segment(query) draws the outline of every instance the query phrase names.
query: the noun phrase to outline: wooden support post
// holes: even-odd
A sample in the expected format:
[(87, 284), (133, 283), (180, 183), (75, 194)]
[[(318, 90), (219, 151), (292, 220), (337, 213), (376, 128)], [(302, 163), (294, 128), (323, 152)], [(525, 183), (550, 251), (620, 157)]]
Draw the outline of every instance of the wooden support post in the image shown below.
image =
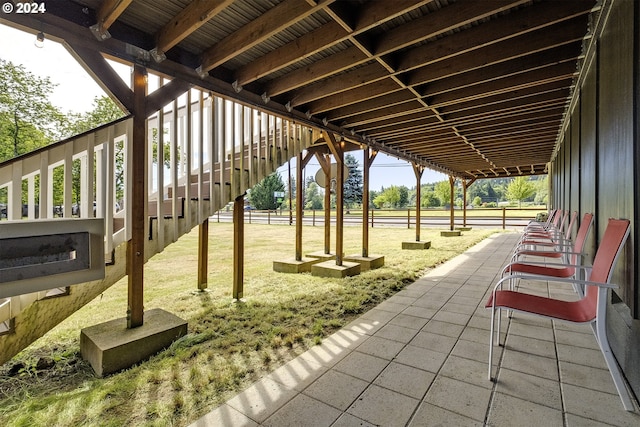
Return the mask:
[(234, 247), (233, 251), (234, 255), (233, 266), (233, 294), (232, 296), (234, 300), (239, 300), (243, 298), (244, 263), (244, 193), (235, 199), (233, 211), (234, 237)]
[(303, 203), (304, 203), (302, 195), (303, 190), (303, 172), (302, 174), (303, 167), (302, 162), (303, 156), (301, 151), (297, 156), (296, 183), (296, 248), (295, 257), (296, 261), (302, 261), (302, 233), (303, 211)]
[(363, 212), (362, 225), (363, 229), (362, 236), (362, 257), (368, 257), (369, 235), (369, 199), (370, 177), (370, 168), (377, 154), (375, 150), (371, 151), (368, 146), (364, 150), (364, 155), (363, 192), (362, 206)]
[(297, 156), (296, 187), (296, 257), (296, 261), (302, 261), (302, 230), (304, 210), (303, 211), (304, 203), (303, 186), (304, 186), (303, 171), (311, 157), (314, 156), (310, 153), (307, 153), (304, 157), (301, 151)]
[(473, 178), (469, 180), (462, 180), (463, 186), (463, 227), (467, 227), (467, 210), (466, 212), (467, 204), (467, 191), (469, 186), (475, 182), (476, 178)]
[(343, 240), (344, 214), (343, 210), (344, 202), (344, 154), (343, 141), (338, 142), (333, 134), (329, 132), (326, 132), (327, 142), (330, 149), (336, 160), (337, 165), (336, 180), (337, 180), (336, 191), (336, 266), (343, 266)]
[(453, 231), (454, 229), (454, 205), (455, 187), (454, 189), (455, 183), (455, 177), (451, 176), (449, 176), (450, 190), (450, 230)]
[[(132, 192), (131, 203), (132, 221), (131, 239), (127, 245), (128, 302), (127, 319), (127, 328), (134, 328), (143, 325), (144, 306), (143, 301), (143, 273), (145, 254), (144, 247), (145, 243), (146, 199), (146, 173), (147, 121), (144, 113), (146, 108), (147, 76), (145, 68), (139, 65), (134, 65), (133, 78), (134, 107), (132, 147)], [(113, 209), (113, 206), (107, 206), (106, 209)]]
[(420, 233), (421, 211), (421, 178), (425, 169), (424, 166), (413, 164), (413, 168), (416, 178), (416, 242), (420, 242)]
[(199, 225), (198, 244), (198, 290), (202, 291), (207, 289), (208, 275), (208, 247), (209, 219), (207, 218)]

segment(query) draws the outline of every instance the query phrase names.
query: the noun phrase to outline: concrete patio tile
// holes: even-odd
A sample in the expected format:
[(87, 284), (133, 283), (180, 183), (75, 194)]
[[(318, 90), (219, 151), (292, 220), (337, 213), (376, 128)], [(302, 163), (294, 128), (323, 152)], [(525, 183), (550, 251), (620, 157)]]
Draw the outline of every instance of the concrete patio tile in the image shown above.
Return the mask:
[(558, 359), (562, 361), (574, 363), (601, 369), (609, 369), (600, 350), (584, 348), (579, 348), (562, 344), (557, 344), (558, 352)]
[(417, 299), (423, 296), (427, 291), (431, 289), (432, 286), (423, 285), (419, 285), (413, 286), (417, 283), (415, 282), (396, 293), (397, 296), (410, 297), (414, 299)]
[(563, 390), (566, 412), (572, 414), (577, 415), (581, 417), (622, 427), (640, 426), (640, 414), (637, 412), (631, 412), (625, 411), (618, 395), (609, 394), (567, 384), (563, 384)]
[(452, 323), (444, 322), (435, 320), (431, 320), (423, 327), (422, 331), (434, 333), (447, 336), (454, 338), (458, 338), (464, 330), (464, 326)]
[(345, 326), (343, 329), (349, 330), (358, 334), (362, 334), (371, 336), (387, 323), (381, 321), (370, 319), (366, 319), (361, 317), (356, 319)]
[(377, 427), (379, 426), (369, 423), (362, 419), (347, 413), (343, 413), (343, 415), (330, 427)]
[(258, 427), (258, 423), (257, 423), (245, 415), (228, 405), (224, 404), (207, 414), (190, 425), (190, 427), (230, 426), (241, 427)]
[(464, 416), (425, 402), (423, 402), (418, 409), (409, 423), (407, 427), (432, 427), (453, 426), (482, 427), (483, 423)]
[(402, 327), (416, 330), (420, 330), (428, 322), (428, 318), (414, 316), (412, 315), (406, 314), (407, 309), (404, 312), (398, 315), (391, 320), (388, 324)]
[(430, 319), (437, 311), (437, 309), (422, 307), (413, 305), (404, 310), (401, 314), (406, 315), (418, 317), (426, 319)]
[(386, 301), (390, 303), (397, 304), (403, 304), (407, 306), (409, 306), (415, 302), (418, 298), (407, 296), (400, 295), (396, 293), (396, 294), (387, 299)]
[(559, 344), (570, 345), (578, 347), (594, 349), (599, 351), (599, 347), (594, 334), (593, 333), (587, 334), (571, 331), (561, 330), (557, 330), (555, 336), (556, 334), (556, 340)]
[(443, 376), (461, 381), (465, 381), (478, 386), (489, 389), (493, 389), (494, 383), (487, 378), (487, 362), (482, 362), (452, 355), (450, 355), (446, 360), (438, 374)]
[(485, 290), (481, 289), (475, 290), (462, 288), (455, 293), (451, 298), (450, 303), (455, 304), (471, 306), (475, 309), (478, 305), (484, 295)]
[(577, 324), (559, 321), (553, 321), (555, 329), (558, 330), (569, 331), (586, 334), (593, 336), (592, 328), (587, 324)]
[(395, 358), (395, 362), (401, 363), (413, 367), (434, 373), (438, 372), (447, 356), (447, 354), (445, 353), (434, 351), (424, 348), (411, 345), (407, 345)]
[(328, 368), (317, 361), (313, 361), (309, 359), (299, 357), (290, 361), (265, 377), (271, 379), (297, 391), (301, 391), (311, 383), (322, 375)]
[(442, 335), (429, 332), (420, 331), (410, 343), (411, 345), (425, 348), (447, 354), (449, 353), (456, 343), (456, 338), (449, 337)]
[(227, 404), (248, 417), (260, 423), (265, 420), (281, 407), (294, 397), (298, 392), (284, 385), (270, 379), (263, 379), (254, 384), (247, 389), (231, 399), (227, 401)]
[(368, 387), (370, 383), (347, 374), (334, 370), (329, 370), (321, 377), (306, 389), (303, 393), (304, 394), (341, 410), (346, 410), (364, 390)]
[(335, 366), (335, 369), (339, 371), (370, 382), (374, 380), (384, 369), (388, 365), (389, 361), (381, 358), (362, 353), (356, 351), (347, 356)]
[(537, 376), (503, 368), (499, 370), (496, 392), (505, 394), (538, 404), (557, 409), (561, 411), (562, 409), (561, 393), (558, 381), (551, 380)]
[(423, 307), (427, 309), (440, 310), (449, 299), (446, 297), (437, 297), (431, 293), (427, 293), (426, 295), (418, 299), (414, 302), (412, 306), (419, 307)]
[[(461, 357), (486, 363), (488, 364), (489, 350), (488, 335), (487, 340), (484, 344), (471, 341), (459, 340), (451, 352), (451, 355), (453, 355)], [(494, 346), (494, 350), (493, 357), (494, 365), (498, 362), (505, 347), (500, 347)]]
[(609, 427), (613, 425), (611, 424), (605, 423), (598, 421), (585, 418), (572, 414), (565, 414), (566, 427)]
[(467, 324), (472, 314), (462, 314), (460, 313), (441, 310), (432, 317), (431, 319), (445, 322), (452, 323), (464, 326)]
[(337, 363), (353, 351), (337, 344), (331, 340), (325, 339), (322, 344), (314, 346), (299, 356), (298, 357), (311, 363), (316, 363), (321, 364), (328, 369)]
[(484, 421), (491, 395), (491, 390), (468, 383), (445, 377), (437, 377), (432, 386), (427, 393), (423, 401), (444, 409), (460, 414), (478, 421)]
[(475, 305), (455, 303), (453, 299), (448, 302), (442, 307), (442, 311), (447, 312), (455, 313), (459, 313), (465, 315), (469, 315), (469, 317), (473, 314), (478, 304), (477, 300)]
[[(490, 329), (483, 329), (471, 327), (466, 327), (462, 333), (459, 339), (480, 343), (488, 346), (490, 334)], [(506, 335), (504, 328), (501, 332), (501, 342), (504, 342), (504, 338)]]
[(404, 394), (417, 399), (421, 399), (424, 395), (434, 379), (436, 374), (399, 363), (392, 362), (381, 374), (374, 382), (373, 384)]
[(379, 310), (387, 311), (391, 313), (397, 314), (400, 313), (407, 308), (410, 304), (398, 303), (393, 303), (388, 301), (384, 301), (376, 307)]
[(310, 397), (303, 395), (298, 395), (261, 424), (265, 427), (288, 427), (286, 426), (296, 427), (307, 424), (311, 421), (315, 426), (330, 426), (343, 412)]
[(507, 351), (504, 355), (502, 362), (502, 367), (508, 369), (542, 377), (550, 380), (559, 381), (558, 368), (558, 361), (554, 358), (550, 358), (517, 351)]
[(525, 324), (516, 321), (512, 321), (509, 328), (509, 334), (532, 338), (539, 340), (551, 341), (552, 343), (554, 340), (554, 330), (550, 327), (544, 327)]
[(413, 339), (413, 337), (419, 332), (415, 329), (391, 324), (387, 324), (374, 334), (375, 336), (385, 338), (399, 342), (403, 343), (407, 343)]
[(376, 385), (371, 385), (351, 406), (347, 412), (366, 421), (376, 425), (385, 426), (405, 425), (410, 418), (420, 402), (419, 400)]
[(496, 393), (489, 412), (487, 422), (487, 426), (498, 427), (510, 427), (516, 425), (520, 427), (559, 426), (563, 426), (563, 415), (562, 411), (511, 396), (500, 393)]
[(386, 324), (398, 314), (384, 310), (381, 310), (376, 307), (361, 315), (359, 319), (373, 320), (379, 323)]
[(402, 349), (405, 345), (404, 343), (380, 337), (374, 336), (362, 343), (357, 349), (358, 352), (374, 356), (391, 361)]
[(540, 340), (531, 338), (514, 335), (508, 335), (506, 343), (506, 349), (509, 351), (516, 351), (525, 352), (541, 356), (553, 358), (556, 357), (556, 350), (553, 342)]
[(559, 361), (560, 377), (563, 383), (617, 395), (617, 391), (610, 373), (607, 369), (600, 369), (572, 363), (564, 361)]

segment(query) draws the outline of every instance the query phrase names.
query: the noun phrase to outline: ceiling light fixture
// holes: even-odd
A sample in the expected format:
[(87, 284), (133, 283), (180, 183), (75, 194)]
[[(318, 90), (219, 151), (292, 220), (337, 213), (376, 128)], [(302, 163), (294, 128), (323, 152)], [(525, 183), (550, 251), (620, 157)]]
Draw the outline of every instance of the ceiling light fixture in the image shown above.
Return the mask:
[(43, 32), (41, 30), (37, 35), (34, 44), (37, 48), (43, 48), (44, 46), (44, 42), (45, 36)]

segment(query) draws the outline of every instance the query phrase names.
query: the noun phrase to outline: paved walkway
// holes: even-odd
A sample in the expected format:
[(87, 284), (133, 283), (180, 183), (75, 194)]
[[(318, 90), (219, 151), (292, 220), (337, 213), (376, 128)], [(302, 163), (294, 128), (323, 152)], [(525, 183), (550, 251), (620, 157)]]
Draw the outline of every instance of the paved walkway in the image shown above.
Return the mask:
[[(434, 270), (308, 351), (267, 376), (196, 422), (191, 426), (334, 426), (520, 426), (640, 426), (640, 414), (625, 412), (589, 326), (568, 324), (518, 315), (502, 324), (506, 334), (506, 346), (495, 351), (498, 379), (496, 384), (487, 379), (489, 314), (483, 305), (501, 267), (507, 262), (518, 234), (497, 234)], [(540, 283), (528, 283), (529, 291), (559, 297), (574, 298), (573, 290)]]

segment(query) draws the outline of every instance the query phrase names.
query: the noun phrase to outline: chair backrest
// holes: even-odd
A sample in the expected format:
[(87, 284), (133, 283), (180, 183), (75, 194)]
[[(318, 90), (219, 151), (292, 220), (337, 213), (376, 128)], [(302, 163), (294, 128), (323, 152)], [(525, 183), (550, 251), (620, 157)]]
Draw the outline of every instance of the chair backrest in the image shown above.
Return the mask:
[[(630, 230), (630, 221), (622, 219), (609, 219), (608, 224), (597, 250), (593, 263), (591, 273), (588, 280), (603, 283), (609, 283), (614, 270), (615, 265), (621, 253)], [(593, 316), (595, 319), (598, 291), (598, 286), (587, 286), (586, 294), (582, 301), (588, 304), (589, 311), (593, 310)]]
[(577, 264), (578, 257), (577, 253), (582, 253), (584, 249), (588, 235), (592, 226), (593, 222), (593, 213), (586, 213), (583, 218), (578, 229), (574, 243), (573, 251), (577, 254), (572, 254), (569, 258), (571, 264)]
[(564, 233), (566, 241), (567, 240), (571, 240), (572, 231), (576, 220), (578, 215), (578, 211), (573, 211), (571, 215), (571, 217), (567, 227), (566, 228)]

